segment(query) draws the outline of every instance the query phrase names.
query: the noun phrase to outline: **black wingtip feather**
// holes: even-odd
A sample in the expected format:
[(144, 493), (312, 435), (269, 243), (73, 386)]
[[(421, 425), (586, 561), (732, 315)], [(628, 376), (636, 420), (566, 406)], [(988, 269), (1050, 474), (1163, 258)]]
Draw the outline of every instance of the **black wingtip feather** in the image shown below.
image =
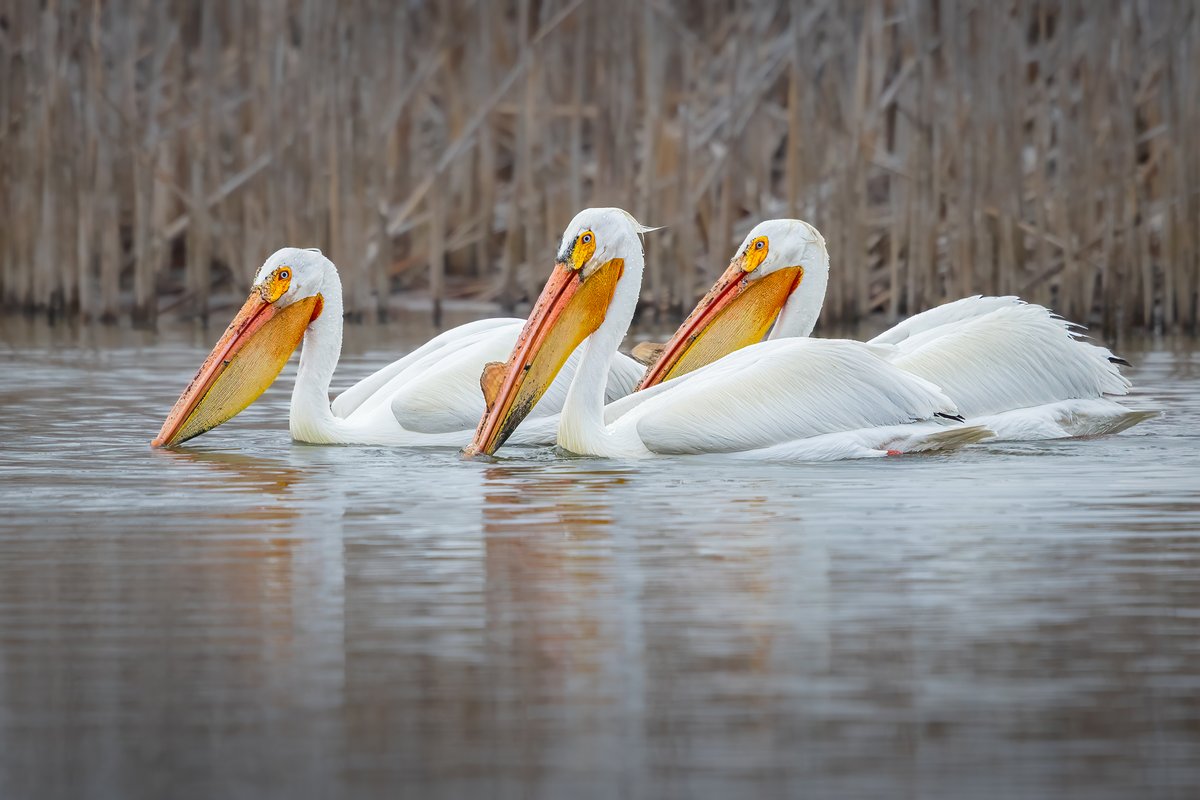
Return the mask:
[(1131, 363), (1123, 358), (1115, 356), (1109, 356), (1108, 360), (1112, 363), (1130, 367), (1134, 366)]
[(960, 422), (965, 422), (965, 418), (963, 416), (955, 414), (949, 414), (938, 412), (934, 416), (943, 418), (949, 420)]

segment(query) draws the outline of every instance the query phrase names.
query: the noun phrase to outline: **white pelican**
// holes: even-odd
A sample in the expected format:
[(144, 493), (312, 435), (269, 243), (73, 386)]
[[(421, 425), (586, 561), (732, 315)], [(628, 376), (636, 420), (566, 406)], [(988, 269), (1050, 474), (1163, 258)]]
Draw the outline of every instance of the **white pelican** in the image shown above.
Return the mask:
[(554, 268), (506, 364), (489, 368), (481, 380), (488, 408), (465, 455), (491, 454), (508, 438), (580, 343), (582, 354), (560, 414), (557, 444), (575, 454), (628, 458), (687, 453), (737, 453), (745, 457), (820, 459), (884, 455), (888, 452), (951, 447), (990, 436), (986, 428), (909, 425), (943, 416), (958, 418), (953, 403), (933, 384), (889, 364), (867, 345), (848, 341), (795, 339), (759, 343), (739, 350), (674, 381), (628, 396), (605, 407), (604, 381), (634, 313), (642, 279), (643, 256), (639, 233), (644, 231), (626, 211), (604, 208), (581, 211), (566, 229)]
[[(948, 303), (914, 316), (868, 342), (894, 365), (940, 387), (969, 421), (986, 426), (1003, 439), (1042, 439), (1115, 433), (1156, 414), (1128, 409), (1108, 397), (1127, 394), (1131, 385), (1116, 366), (1125, 363), (1108, 350), (1080, 339), (1075, 325), (1052, 314), (1048, 309), (1010, 297), (972, 297)], [(780, 219), (760, 223), (747, 236), (727, 270), (665, 345), (640, 345), (634, 352), (651, 363), (639, 387), (646, 388), (678, 377), (763, 338), (770, 329), (770, 342), (810, 336), (821, 309), (828, 279), (829, 258), (822, 235), (803, 221)]]
[[(258, 271), (251, 294), (169, 414), (153, 446), (174, 446), (220, 425), (250, 405), (273, 382), (297, 346), (304, 341), (290, 408), (290, 432), (296, 441), (327, 444), (438, 445), (463, 447), (485, 408), (478, 379), (487, 362), (506, 357), (525, 321), (518, 319), (486, 319), (446, 331), (413, 352), (352, 386), (330, 404), (329, 387), (340, 354), (343, 322), (341, 282), (334, 264), (316, 249), (284, 248), (271, 255)], [(516, 437), (523, 443), (553, 443), (557, 416), (576, 363), (572, 361)], [(624, 356), (614, 361), (607, 376), (605, 395), (614, 399), (630, 392), (643, 371), (638, 363)]]

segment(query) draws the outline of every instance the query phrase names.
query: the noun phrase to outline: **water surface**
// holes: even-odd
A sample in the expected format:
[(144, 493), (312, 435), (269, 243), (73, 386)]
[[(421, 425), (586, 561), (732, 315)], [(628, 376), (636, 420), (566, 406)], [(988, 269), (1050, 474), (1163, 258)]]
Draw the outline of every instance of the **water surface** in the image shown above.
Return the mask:
[[(0, 330), (0, 798), (514, 797), (1191, 797), (1200, 781), (1200, 405), (1200, 354), (1169, 340), (1126, 346), (1141, 404), (1167, 413), (1116, 438), (982, 447), (951, 455), (809, 465), (732, 463), (695, 457), (626, 463), (516, 451), (495, 463), (462, 463), (453, 451), (303, 446), (288, 441), (286, 415), (293, 366), (249, 412), (178, 451), (151, 451), (146, 445), (219, 331), (174, 330), (155, 335), (99, 329), (51, 329), (8, 319)], [(430, 334), (414, 326), (349, 328), (343, 380), (361, 377)]]

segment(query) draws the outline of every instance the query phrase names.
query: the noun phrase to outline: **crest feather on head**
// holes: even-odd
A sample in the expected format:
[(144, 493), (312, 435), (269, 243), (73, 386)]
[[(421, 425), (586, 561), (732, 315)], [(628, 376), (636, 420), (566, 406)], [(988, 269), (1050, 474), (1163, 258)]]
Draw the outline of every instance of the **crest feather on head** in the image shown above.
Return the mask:
[(630, 222), (636, 233), (641, 234), (662, 230), (665, 226), (658, 226), (652, 227), (643, 225), (629, 212), (624, 209), (618, 208), (613, 209), (619, 212)]

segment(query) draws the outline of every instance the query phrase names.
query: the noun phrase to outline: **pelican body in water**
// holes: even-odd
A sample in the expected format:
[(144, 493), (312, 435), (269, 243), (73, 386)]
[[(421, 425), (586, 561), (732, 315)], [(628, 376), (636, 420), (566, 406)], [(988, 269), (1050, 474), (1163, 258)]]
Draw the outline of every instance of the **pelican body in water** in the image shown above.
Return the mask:
[[(868, 345), (893, 365), (940, 387), (969, 421), (989, 427), (1002, 439), (1043, 439), (1116, 433), (1156, 413), (1128, 409), (1110, 398), (1128, 393), (1131, 385), (1117, 367), (1125, 362), (1104, 348), (1080, 339), (1079, 327), (1052, 314), (1048, 309), (1010, 297), (975, 296), (948, 303), (909, 318), (871, 340)], [(728, 268), (665, 345), (639, 345), (634, 353), (650, 363), (639, 387), (643, 390), (677, 379), (759, 341), (779, 342), (810, 336), (821, 310), (829, 276), (829, 258), (823, 237), (813, 226), (798, 220), (775, 219), (761, 223), (748, 234)]]
[[(486, 363), (506, 357), (525, 321), (517, 319), (487, 319), (453, 328), (346, 390), (330, 404), (329, 389), (341, 349), (343, 319), (341, 282), (334, 264), (316, 249), (284, 248), (271, 255), (257, 273), (250, 295), (173, 408), (152, 445), (175, 446), (220, 425), (250, 405), (274, 381), (296, 348), (303, 343), (290, 409), (290, 435), (299, 442), (411, 446), (434, 445), (461, 447), (469, 441), (474, 425), (485, 410), (478, 379)], [(528, 423), (515, 433), (515, 441), (532, 444), (553, 443), (558, 415), (578, 359), (568, 361), (562, 378), (531, 411)], [(615, 398), (630, 393), (643, 368), (627, 356), (613, 360), (604, 378), (606, 397)]]
[(671, 381), (606, 404), (604, 383), (635, 310), (643, 273), (642, 228), (626, 211), (607, 207), (580, 211), (564, 233), (553, 271), (505, 364), (490, 366), (481, 379), (488, 408), (465, 455), (491, 454), (509, 438), (559, 374), (569, 355), (578, 347), (581, 357), (566, 394), (558, 424), (557, 446), (574, 454), (626, 458), (673, 454), (724, 453), (746, 458), (822, 459), (884, 455), (891, 451), (947, 448), (986, 438), (991, 432), (979, 427), (944, 428), (936, 423), (939, 416), (958, 419), (956, 407), (935, 384), (891, 364), (868, 345), (847, 341), (792, 338), (749, 345)]

